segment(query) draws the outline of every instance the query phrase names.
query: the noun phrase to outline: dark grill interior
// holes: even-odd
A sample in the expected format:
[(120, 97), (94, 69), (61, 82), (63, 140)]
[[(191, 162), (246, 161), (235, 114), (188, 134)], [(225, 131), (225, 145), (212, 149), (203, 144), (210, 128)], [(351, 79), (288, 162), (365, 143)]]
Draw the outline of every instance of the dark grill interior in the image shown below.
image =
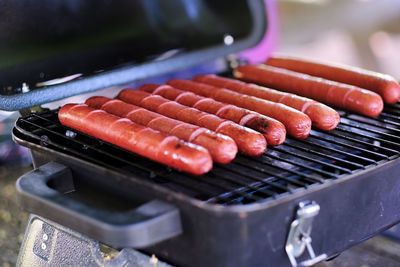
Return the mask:
[(309, 138), (303, 141), (288, 138), (283, 145), (276, 147), (269, 147), (268, 151), (260, 158), (253, 158), (238, 156), (233, 163), (226, 165), (215, 165), (212, 171), (206, 175), (200, 177), (190, 176), (170, 169), (83, 134), (75, 134), (61, 125), (57, 118), (57, 111), (48, 111), (38, 114), (32, 114), (17, 121), (16, 127), (26, 140), (117, 170), (135, 174), (143, 179), (150, 180), (174, 191), (183, 193), (198, 199), (212, 203), (227, 205), (247, 204), (285, 196), (299, 190), (303, 190), (315, 184), (321, 184), (330, 179), (340, 179), (345, 176), (377, 165), (397, 157), (400, 152), (400, 103), (392, 106), (386, 106), (380, 117), (373, 119), (357, 115), (341, 112), (342, 119), (340, 124), (334, 131), (328, 132), (313, 130)]

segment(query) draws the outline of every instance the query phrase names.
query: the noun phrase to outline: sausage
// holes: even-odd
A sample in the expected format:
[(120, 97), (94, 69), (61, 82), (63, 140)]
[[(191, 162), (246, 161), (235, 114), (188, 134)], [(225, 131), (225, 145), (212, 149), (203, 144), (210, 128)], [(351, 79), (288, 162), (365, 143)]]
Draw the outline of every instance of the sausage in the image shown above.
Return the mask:
[(274, 56), (267, 60), (266, 64), (310, 75), (319, 77), (330, 80), (348, 84), (373, 91), (380, 95), (383, 99), (385, 103), (393, 104), (400, 100), (400, 84), (391, 76), (359, 68), (336, 64), (332, 64), (310, 61), (294, 57)]
[(200, 110), (206, 112), (214, 114), (222, 118), (233, 121), (239, 124), (257, 131), (263, 134), (268, 144), (275, 146), (283, 143), (286, 137), (286, 130), (283, 124), (276, 120), (254, 112), (232, 105), (224, 104), (213, 99), (204, 97), (188, 92), (176, 89), (168, 85), (162, 85), (162, 86), (151, 84), (147, 84), (138, 89), (144, 91), (162, 96), (168, 99), (173, 100), (183, 105), (189, 106)]
[(226, 164), (232, 161), (235, 157), (238, 150), (235, 142), (228, 136), (216, 133), (204, 128), (172, 119), (159, 114), (134, 105), (129, 104), (117, 99), (112, 99), (100, 96), (95, 96), (86, 100), (85, 104), (93, 108), (101, 109), (111, 114), (121, 117), (127, 118), (134, 122), (148, 127), (161, 132), (176, 136), (181, 139), (201, 146), (207, 149), (215, 162)]
[(340, 121), (340, 116), (338, 112), (328, 106), (310, 99), (292, 94), (283, 92), (253, 84), (249, 84), (238, 80), (221, 77), (220, 77), (213, 74), (209, 75), (196, 76), (193, 80), (214, 86), (228, 89), (240, 93), (250, 95), (274, 102), (280, 103), (296, 109), (308, 115), (312, 122), (312, 125), (321, 130), (331, 130), (335, 128)]
[(194, 108), (184, 106), (174, 101), (171, 101), (158, 95), (152, 95), (149, 93), (143, 91), (129, 90), (122, 90), (117, 97), (123, 101), (142, 107), (166, 116), (175, 119), (200, 126), (222, 134), (230, 136), (236, 143), (240, 152), (250, 156), (260, 156), (266, 149), (267, 143), (263, 135), (251, 129), (242, 126), (230, 121), (222, 119), (215, 115), (204, 112)]
[(301, 112), (285, 105), (246, 95), (222, 88), (215, 87), (197, 82), (185, 80), (172, 80), (167, 83), (179, 89), (193, 92), (193, 93), (209, 97), (222, 102), (231, 104), (245, 108), (276, 119), (284, 124), (289, 135), (299, 139), (304, 139), (308, 137), (311, 129), (311, 121), (308, 116)]
[(206, 149), (200, 146), (185, 142), (174, 136), (169, 136), (154, 130), (135, 123), (125, 118), (122, 118), (109, 114), (103, 110), (93, 109), (84, 104), (66, 104), (60, 110), (58, 114), (58, 118), (63, 125), (113, 144), (152, 160), (159, 162), (175, 169), (180, 170), (196, 175), (200, 175), (206, 173), (212, 169), (212, 160), (210, 155)]
[(288, 70), (265, 65), (246, 65), (241, 66), (234, 70), (234, 75), (238, 78), (247, 81), (254, 82), (268, 86), (284, 91), (300, 95), (343, 109), (371, 117), (375, 117), (379, 115), (383, 109), (383, 100), (379, 95), (373, 92), (353, 86), (307, 75)]

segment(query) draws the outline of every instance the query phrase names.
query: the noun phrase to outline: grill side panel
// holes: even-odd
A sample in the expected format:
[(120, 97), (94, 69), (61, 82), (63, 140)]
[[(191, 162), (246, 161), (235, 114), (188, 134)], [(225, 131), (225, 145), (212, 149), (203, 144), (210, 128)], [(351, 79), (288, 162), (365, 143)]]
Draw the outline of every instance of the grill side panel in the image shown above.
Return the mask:
[[(271, 206), (266, 203), (227, 207), (195, 203), (191, 202), (177, 196), (171, 195), (166, 191), (157, 191), (148, 183), (142, 183), (138, 180), (123, 176), (118, 177), (125, 185), (126, 190), (120, 194), (131, 194), (141, 192), (147, 198), (156, 198), (166, 201), (178, 207), (181, 213), (183, 233), (176, 237), (144, 250), (170, 263), (180, 266), (263, 266), (267, 262), (273, 266), (290, 266), (284, 248), (290, 224), (293, 220), (298, 202), (306, 200), (315, 200), (321, 207), (320, 214), (315, 218), (312, 232), (313, 246), (317, 254), (325, 253), (332, 256), (388, 228), (392, 225), (400, 221), (400, 212), (398, 202), (400, 198), (400, 183), (398, 178), (400, 174), (399, 159), (381, 165), (370, 171), (365, 171), (349, 176), (342, 180), (332, 180), (330, 184), (313, 187), (288, 197), (275, 200)], [(51, 158), (45, 153), (34, 153), (35, 158), (42, 163), (48, 160), (56, 160), (71, 167), (76, 177), (94, 177), (93, 172), (88, 172), (78, 159), (58, 157)], [(101, 173), (100, 168), (96, 173)]]
[(363, 174), (314, 192), (309, 192), (268, 209), (228, 214), (207, 211), (180, 206), (183, 215), (186, 232), (180, 237), (162, 243), (147, 250), (180, 266), (266, 266), (291, 266), (285, 251), (285, 244), (290, 224), (293, 220), (298, 202), (306, 200), (314, 200), (321, 206), (320, 214), (314, 219), (312, 234), (312, 244), (317, 255), (325, 253), (330, 257), (379, 233), (400, 221), (400, 183), (398, 179), (400, 171), (396, 166), (399, 162), (395, 161)]

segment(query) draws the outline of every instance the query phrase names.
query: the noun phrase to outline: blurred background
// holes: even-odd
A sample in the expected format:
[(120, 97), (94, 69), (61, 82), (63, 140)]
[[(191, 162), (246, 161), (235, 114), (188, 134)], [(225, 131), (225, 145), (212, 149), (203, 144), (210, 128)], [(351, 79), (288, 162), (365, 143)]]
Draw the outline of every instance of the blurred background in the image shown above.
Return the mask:
[[(279, 15), (279, 40), (277, 46), (279, 52), (320, 60), (333, 61), (361, 67), (386, 73), (400, 79), (400, 0), (279, 0), (277, 4)], [(0, 266), (14, 266), (27, 220), (27, 214), (20, 211), (16, 203), (14, 185), (16, 178), (31, 168), (29, 151), (14, 144), (11, 140), (10, 134), (14, 121), (20, 115), (13, 113), (0, 111)], [(400, 266), (400, 245), (382, 237), (377, 237), (343, 254), (335, 260), (328, 263), (322, 263), (321, 266)]]
[(396, 0), (282, 0), (277, 2), (279, 11), (280, 37), (278, 50), (285, 53), (328, 61), (334, 61), (387, 73), (400, 79), (400, 1)]

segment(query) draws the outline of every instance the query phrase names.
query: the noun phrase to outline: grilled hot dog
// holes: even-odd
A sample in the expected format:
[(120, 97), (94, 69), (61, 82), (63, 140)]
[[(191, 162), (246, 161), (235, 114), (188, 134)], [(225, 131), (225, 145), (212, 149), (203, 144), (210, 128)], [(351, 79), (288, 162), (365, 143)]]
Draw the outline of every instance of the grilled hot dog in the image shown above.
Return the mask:
[(117, 99), (111, 99), (106, 97), (96, 96), (87, 99), (85, 103), (90, 107), (100, 109), (117, 116), (127, 118), (134, 122), (165, 133), (176, 136), (181, 139), (204, 147), (208, 150), (215, 162), (226, 164), (235, 158), (238, 149), (234, 141), (228, 136), (216, 133), (204, 128), (172, 119), (159, 114), (134, 105), (129, 104)]
[(299, 139), (307, 138), (311, 129), (311, 120), (307, 115), (285, 105), (242, 94), (226, 89), (212, 86), (205, 84), (187, 80), (172, 80), (167, 83), (172, 86), (179, 89), (192, 92), (196, 94), (212, 98), (219, 101), (239, 106), (276, 119), (284, 124), (289, 135)]
[(194, 78), (195, 81), (204, 83), (221, 88), (225, 88), (240, 93), (250, 95), (274, 102), (280, 103), (296, 109), (304, 113), (309, 116), (314, 127), (323, 130), (331, 130), (335, 128), (340, 121), (340, 116), (335, 110), (323, 104), (310, 99), (292, 94), (279, 91), (264, 87), (258, 86), (259, 85), (245, 83), (241, 81), (222, 77), (211, 74), (212, 75), (204, 75)]
[(231, 120), (239, 124), (253, 129), (262, 133), (266, 139), (268, 145), (278, 145), (284, 142), (286, 135), (286, 130), (283, 124), (276, 120), (254, 112), (232, 105), (224, 104), (213, 99), (204, 97), (174, 88), (168, 85), (162, 85), (149, 84), (142, 86), (139, 90), (163, 96), (168, 99), (173, 100), (181, 104), (195, 108), (205, 112), (211, 113), (225, 119)]
[(391, 76), (359, 68), (336, 64), (330, 64), (311, 61), (293, 57), (274, 56), (267, 60), (266, 64), (273, 66), (278, 67), (319, 77), (330, 80), (348, 84), (373, 91), (379, 94), (383, 99), (385, 103), (393, 104), (400, 100), (400, 84)]
[(266, 149), (267, 142), (264, 137), (260, 133), (227, 120), (222, 119), (217, 116), (199, 110), (194, 108), (184, 106), (176, 102), (169, 100), (158, 95), (152, 95), (144, 91), (132, 90), (127, 89), (120, 92), (118, 98), (124, 101), (153, 111), (171, 118), (193, 124), (230, 136), (236, 143), (240, 152), (252, 156), (260, 156)]
[(174, 136), (169, 136), (141, 125), (136, 124), (129, 120), (112, 115), (102, 110), (93, 109), (84, 104), (67, 104), (60, 109), (58, 116), (61, 123), (66, 126), (113, 144), (145, 157), (164, 164), (173, 168), (197, 175), (203, 174), (209, 171), (212, 167), (212, 160), (210, 155), (206, 149), (197, 145), (185, 142)]
[(378, 94), (361, 88), (308, 75), (266, 65), (245, 65), (237, 68), (234, 72), (235, 77), (247, 81), (254, 82), (284, 91), (300, 95), (314, 99), (321, 102), (367, 116), (374, 117), (378, 116), (383, 109), (383, 100)]

